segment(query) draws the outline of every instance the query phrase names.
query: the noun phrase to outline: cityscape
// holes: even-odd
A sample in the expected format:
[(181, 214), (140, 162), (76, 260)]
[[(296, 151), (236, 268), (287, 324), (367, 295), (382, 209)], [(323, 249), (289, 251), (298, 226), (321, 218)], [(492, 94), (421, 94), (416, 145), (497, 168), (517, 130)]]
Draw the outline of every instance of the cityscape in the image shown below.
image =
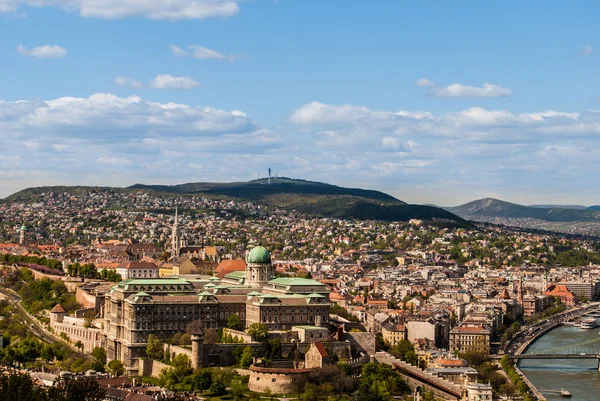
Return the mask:
[(600, 391), (600, 195), (598, 191), (600, 115), (597, 47), (599, 6), (593, 2), (466, 3), (456, 2), (346, 2), (306, 0), (172, 0), (166, 1), (0, 0), (0, 48), (6, 73), (0, 79), (0, 401), (557, 401), (597, 401)]

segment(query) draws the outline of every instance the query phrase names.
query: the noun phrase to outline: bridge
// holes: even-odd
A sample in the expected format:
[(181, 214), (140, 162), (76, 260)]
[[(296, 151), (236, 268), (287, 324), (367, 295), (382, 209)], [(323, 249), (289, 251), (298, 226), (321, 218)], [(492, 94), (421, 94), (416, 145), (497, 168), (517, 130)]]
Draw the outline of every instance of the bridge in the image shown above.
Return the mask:
[(588, 354), (582, 353), (580, 354), (525, 354), (509, 356), (510, 358), (515, 360), (528, 359), (600, 359), (600, 354)]
[(523, 353), (509, 354), (508, 357), (512, 360), (516, 361), (523, 360), (554, 360), (579, 359), (598, 360), (598, 369), (600, 372), (600, 351), (596, 352), (590, 352), (590, 348), (600, 342), (600, 338), (595, 338), (593, 339), (567, 346), (550, 348), (536, 353)]

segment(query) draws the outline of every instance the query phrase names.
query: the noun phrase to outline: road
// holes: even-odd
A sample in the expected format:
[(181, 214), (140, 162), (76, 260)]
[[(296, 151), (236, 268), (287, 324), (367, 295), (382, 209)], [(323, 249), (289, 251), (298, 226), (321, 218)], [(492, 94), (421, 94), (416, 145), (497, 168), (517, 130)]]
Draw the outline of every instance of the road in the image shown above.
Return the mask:
[[(39, 324), (20, 304), (21, 300), (20, 296), (13, 291), (0, 287), (0, 297), (8, 300), (27, 326), (29, 331), (30, 331), (37, 337), (48, 343), (52, 343), (57, 342), (57, 339), (47, 332)], [(78, 354), (81, 355), (80, 351), (72, 346), (61, 341), (65, 345)]]

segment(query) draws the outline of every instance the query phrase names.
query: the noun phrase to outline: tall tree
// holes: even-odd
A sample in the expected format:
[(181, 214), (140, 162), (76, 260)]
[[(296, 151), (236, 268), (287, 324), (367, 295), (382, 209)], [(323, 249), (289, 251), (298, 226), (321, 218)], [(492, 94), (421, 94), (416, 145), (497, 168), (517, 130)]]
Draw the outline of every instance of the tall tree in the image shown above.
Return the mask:
[(157, 360), (162, 360), (164, 357), (164, 346), (160, 339), (154, 335), (150, 334), (147, 341), (146, 354), (148, 357)]

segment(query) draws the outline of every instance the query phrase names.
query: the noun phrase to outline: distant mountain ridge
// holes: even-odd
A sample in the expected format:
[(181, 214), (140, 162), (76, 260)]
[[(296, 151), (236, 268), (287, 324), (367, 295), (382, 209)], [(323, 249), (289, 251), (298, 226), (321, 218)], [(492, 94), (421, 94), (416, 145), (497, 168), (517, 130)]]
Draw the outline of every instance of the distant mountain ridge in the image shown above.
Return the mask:
[(539, 204), (541, 205), (527, 205), (530, 207), (548, 209), (552, 209), (556, 208), (561, 209), (569, 209), (582, 210), (589, 209), (585, 206), (581, 205), (555, 205), (547, 204), (549, 205), (543, 204)]
[(521, 205), (491, 198), (486, 198), (477, 200), (455, 207), (446, 207), (445, 209), (463, 218), (471, 220), (480, 220), (484, 218), (525, 219), (535, 219), (550, 222), (585, 222), (600, 221), (600, 210), (591, 208), (581, 209), (552, 207), (548, 208)]
[(35, 202), (41, 193), (51, 191), (68, 193), (77, 195), (96, 190), (106, 190), (118, 192), (131, 192), (141, 190), (149, 191), (170, 196), (176, 195), (203, 196), (236, 199), (271, 206), (280, 207), (319, 217), (330, 217), (366, 220), (407, 221), (411, 219), (436, 220), (464, 226), (469, 224), (465, 220), (442, 208), (418, 205), (411, 205), (383, 192), (356, 188), (348, 188), (317, 182), (280, 177), (272, 180), (269, 185), (267, 178), (245, 182), (221, 183), (208, 183), (204, 182), (173, 185), (154, 185), (136, 184), (127, 188), (89, 187), (78, 186), (66, 187), (42, 187), (30, 188), (16, 193), (6, 198), (2, 202)]

